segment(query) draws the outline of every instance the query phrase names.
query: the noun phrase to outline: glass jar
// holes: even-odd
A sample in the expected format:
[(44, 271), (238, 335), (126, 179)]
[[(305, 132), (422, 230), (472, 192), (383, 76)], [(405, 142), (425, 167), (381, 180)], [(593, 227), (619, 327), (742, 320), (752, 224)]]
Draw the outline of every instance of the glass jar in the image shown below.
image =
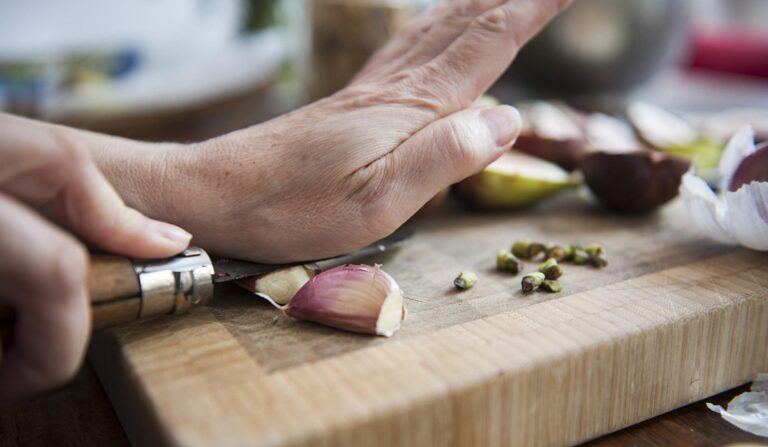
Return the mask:
[(327, 96), (343, 88), (363, 66), (370, 56), (387, 42), (407, 21), (417, 10), (417, 1), (409, 0), (306, 0), (309, 7), (310, 32), (309, 77), (309, 93), (312, 100)]

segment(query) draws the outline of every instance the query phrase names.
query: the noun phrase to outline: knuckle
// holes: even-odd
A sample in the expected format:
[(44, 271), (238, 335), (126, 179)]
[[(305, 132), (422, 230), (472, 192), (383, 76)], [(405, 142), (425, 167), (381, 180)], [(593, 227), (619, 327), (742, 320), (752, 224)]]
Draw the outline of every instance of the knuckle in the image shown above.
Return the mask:
[(415, 105), (439, 115), (447, 109), (453, 109), (455, 105), (461, 103), (461, 96), (447, 75), (453, 71), (443, 66), (432, 63), (428, 63), (417, 67), (413, 68), (401, 74), (400, 79), (396, 84), (401, 92), (406, 93), (416, 103), (411, 105)]
[(387, 197), (391, 190), (391, 180), (394, 167), (390, 157), (385, 157), (355, 173), (354, 180), (359, 186), (355, 189), (350, 197), (360, 219), (365, 224), (357, 227), (365, 233), (356, 236), (357, 239), (373, 240), (387, 234), (396, 228), (398, 223), (394, 214), (390, 212), (388, 204), (390, 202)]
[(511, 12), (506, 8), (497, 8), (486, 13), (476, 18), (471, 25), (473, 29), (477, 30), (484, 34), (492, 36), (505, 35), (510, 32), (512, 21)]
[(469, 139), (463, 127), (453, 120), (449, 120), (446, 127), (444, 134), (447, 140), (445, 146), (445, 154), (448, 158), (447, 162), (461, 170), (462, 167), (470, 166), (474, 166), (476, 162), (475, 157), (475, 153), (468, 143)]
[(387, 77), (382, 83), (372, 84), (359, 84), (344, 90), (335, 96), (335, 105), (345, 110), (357, 110), (373, 106), (382, 105), (404, 106), (415, 109), (425, 110), (431, 113), (438, 113), (441, 108), (439, 94), (424, 81), (425, 77), (415, 70), (406, 70)]
[(88, 255), (84, 247), (72, 238), (65, 236), (54, 242), (46, 263), (45, 270), (48, 287), (58, 292), (49, 297), (61, 304), (67, 304), (75, 299), (79, 299), (87, 281)]

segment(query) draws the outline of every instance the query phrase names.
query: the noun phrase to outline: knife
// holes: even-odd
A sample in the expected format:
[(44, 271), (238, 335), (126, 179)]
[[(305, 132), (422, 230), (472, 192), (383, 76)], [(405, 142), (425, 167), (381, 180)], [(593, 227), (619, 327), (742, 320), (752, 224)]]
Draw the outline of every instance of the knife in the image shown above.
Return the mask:
[[(316, 270), (324, 270), (344, 264), (359, 262), (373, 255), (384, 253), (397, 248), (412, 235), (412, 230), (400, 229), (383, 239), (349, 254), (315, 261), (286, 264), (264, 264), (225, 258), (213, 259), (201, 248), (191, 247), (178, 255), (170, 258), (149, 260), (139, 260), (109, 255), (91, 255), (89, 282), (89, 295), (92, 312), (92, 324), (94, 328), (101, 328), (121, 323), (163, 315), (182, 314), (192, 307), (208, 303), (213, 297), (215, 284), (232, 281), (251, 276), (261, 275), (290, 266), (303, 265)], [(0, 328), (8, 332), (13, 321), (13, 315), (6, 311), (0, 311)]]

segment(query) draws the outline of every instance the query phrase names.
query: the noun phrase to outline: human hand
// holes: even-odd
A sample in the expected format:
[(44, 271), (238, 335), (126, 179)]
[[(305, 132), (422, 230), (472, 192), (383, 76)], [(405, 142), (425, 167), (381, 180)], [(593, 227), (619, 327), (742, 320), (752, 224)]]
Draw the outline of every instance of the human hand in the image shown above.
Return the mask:
[(43, 211), (65, 228), (97, 247), (107, 251), (133, 257), (167, 257), (182, 251), (188, 244), (191, 236), (178, 227), (150, 219), (125, 205), (80, 145), (55, 127), (0, 113), (0, 265), (0, 307), (15, 312), (13, 341), (0, 357), (0, 405), (6, 405), (63, 383), (75, 374), (81, 362), (90, 330), (90, 319), (86, 286), (88, 257), (84, 246), (73, 236), (38, 213)]
[(512, 107), (472, 107), (472, 102), (488, 88), (509, 65), (519, 48), (566, 4), (568, 0), (465, 0), (440, 4), (418, 18), (375, 55), (350, 86), (325, 99), (265, 123), (187, 148), (167, 150), (168, 181), (158, 184), (152, 198), (141, 181), (120, 181), (120, 171), (112, 176), (135, 206), (188, 228), (196, 235), (195, 243), (219, 254), (269, 262), (315, 259), (348, 252), (391, 233), (439, 191), (482, 169), (506, 151), (518, 134), (521, 119)]

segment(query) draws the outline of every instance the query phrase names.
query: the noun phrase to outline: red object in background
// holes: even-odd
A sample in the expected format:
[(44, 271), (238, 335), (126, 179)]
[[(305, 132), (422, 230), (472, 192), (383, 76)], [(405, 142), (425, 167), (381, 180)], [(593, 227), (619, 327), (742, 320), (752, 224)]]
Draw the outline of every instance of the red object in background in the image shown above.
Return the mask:
[(753, 31), (730, 27), (722, 27), (718, 28), (700, 28), (695, 30), (693, 34), (693, 44), (690, 67), (694, 69), (701, 69), (768, 78), (768, 32)]

